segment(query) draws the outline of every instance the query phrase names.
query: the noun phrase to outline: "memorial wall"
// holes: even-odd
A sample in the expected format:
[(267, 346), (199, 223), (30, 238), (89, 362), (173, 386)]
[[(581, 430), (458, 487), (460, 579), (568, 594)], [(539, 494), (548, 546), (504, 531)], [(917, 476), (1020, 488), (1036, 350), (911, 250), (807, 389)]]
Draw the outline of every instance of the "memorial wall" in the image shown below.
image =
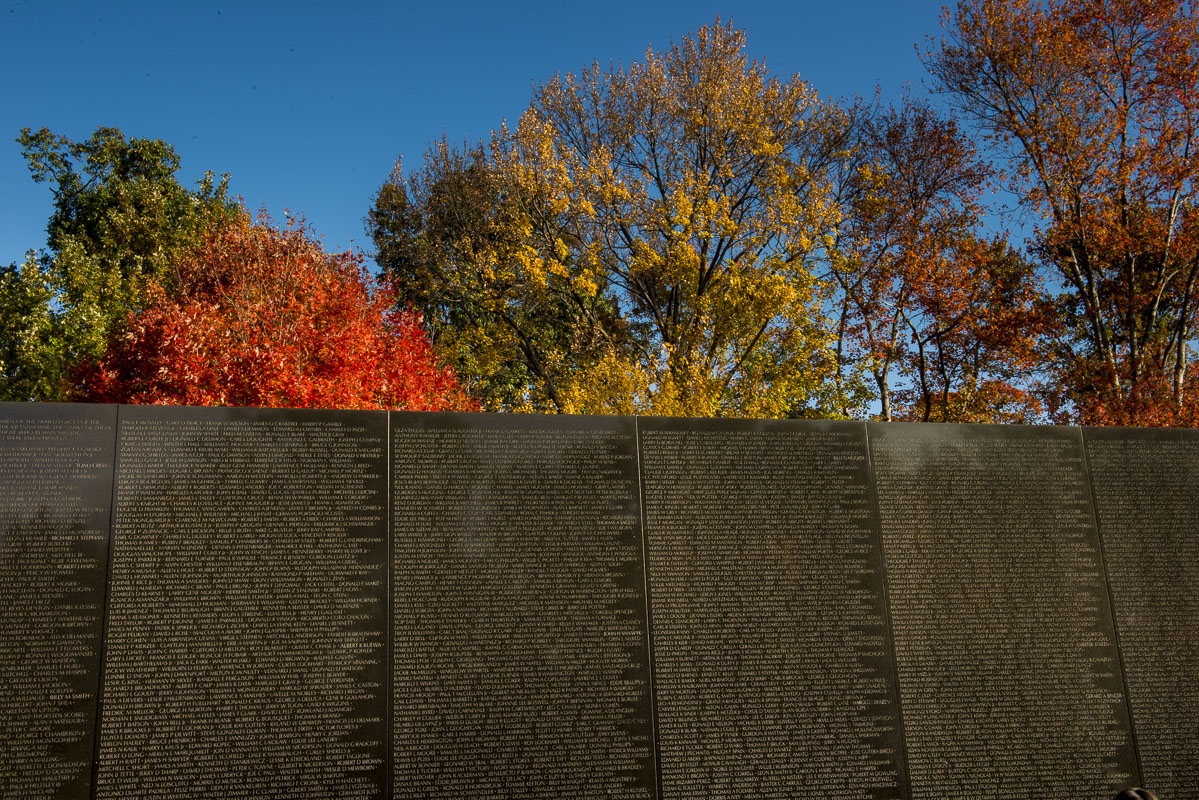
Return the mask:
[(1171, 430), (24, 404), (0, 404), (0, 798), (380, 798), (837, 798), (848, 800), (1014, 797), (1109, 798), (1126, 786), (1147, 785), (1164, 800), (1199, 800), (1199, 432)]

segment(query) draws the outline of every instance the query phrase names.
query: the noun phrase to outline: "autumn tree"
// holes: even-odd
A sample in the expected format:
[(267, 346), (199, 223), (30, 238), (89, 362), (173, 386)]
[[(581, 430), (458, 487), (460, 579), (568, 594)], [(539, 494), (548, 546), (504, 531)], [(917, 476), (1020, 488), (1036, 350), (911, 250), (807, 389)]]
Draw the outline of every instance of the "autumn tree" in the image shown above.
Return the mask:
[(420, 309), (437, 349), (451, 362), (473, 396), (489, 409), (560, 410), (564, 405), (558, 389), (565, 376), (595, 362), (622, 328), (616, 297), (605, 286), (581, 286), (553, 275), (542, 284), (533, 284), (511, 267), (532, 235), (513, 187), (481, 147), (456, 149), (443, 140), (428, 151), (421, 169), (405, 177), (399, 167), (377, 194), (367, 220), (379, 264), (393, 280), (400, 304)]
[(100, 359), (83, 364), (77, 374), (80, 399), (105, 402), (340, 408), (391, 408), (421, 410), (471, 410), (476, 406), (464, 397), (451, 370), (438, 364), (417, 313), (397, 309), (395, 296), (364, 269), (361, 256), (349, 253), (327, 255), (300, 223), (279, 231), (262, 215), (256, 223), (244, 210), (230, 223), (211, 228), (196, 245), (179, 252), (170, 266), (170, 288), (152, 279), (146, 286), (146, 306), (129, 313), (123, 330)]
[(99, 358), (130, 312), (144, 306), (147, 281), (169, 286), (174, 278), (170, 271), (178, 251), (195, 243), (207, 226), (232, 218), (235, 206), (225, 195), (226, 181), (216, 182), (208, 172), (195, 190), (187, 190), (174, 177), (181, 163), (173, 148), (161, 140), (126, 138), (118, 129), (101, 127), (86, 141), (76, 142), (43, 128), (35, 132), (26, 128), (18, 139), (34, 180), (51, 184), (55, 204), (47, 227), (47, 246), (40, 256), (0, 271), (0, 307), (5, 312), (0, 331), (0, 397), (13, 400), (61, 399), (69, 388), (69, 371), (82, 360)]
[(1069, 325), (1058, 346), (1057, 383), (1050, 392), (1062, 418), (1087, 424), (1199, 424), (1192, 348), (1199, 286), (1199, 157), (1199, 21), (1194, 4), (1180, 0), (1053, 0), (1049, 2), (962, 0), (946, 18), (947, 35), (927, 56), (926, 64), (950, 100), (978, 123), (1008, 160), (1010, 185), (1025, 208), (1041, 219), (1032, 241), (1034, 252), (1058, 277), (1064, 288), (1060, 306)]
[(1027, 387), (1017, 387), (1011, 380), (1028, 372), (1037, 352), (1043, 317), (1038, 311), (1040, 298), (1034, 270), (998, 242), (986, 243), (979, 232), (984, 211), (980, 197), (991, 171), (953, 120), (938, 115), (928, 103), (906, 97), (900, 105), (858, 113), (837, 197), (844, 217), (826, 246), (828, 279), (838, 285), (837, 353), (843, 369), (863, 369), (873, 381), (882, 419), (909, 418), (944, 421), (992, 421), (1026, 417), (1033, 412)]
[(1055, 329), (1053, 308), (1043, 290), (1036, 267), (1012, 248), (1002, 236), (987, 240), (968, 238), (957, 243), (932, 265), (902, 316), (907, 340), (900, 372), (906, 380), (894, 392), (894, 419), (929, 422), (1032, 423), (1044, 421), (1046, 412), (1038, 380), (1042, 373), (1047, 340)]
[[(559, 411), (773, 416), (845, 413), (847, 388), (837, 386), (834, 339), (823, 315), (828, 287), (814, 276), (811, 262), (820, 239), (838, 219), (827, 176), (846, 145), (846, 115), (797, 78), (782, 81), (744, 55), (744, 33), (718, 21), (662, 52), (647, 51), (643, 62), (556, 77), (540, 88), (515, 127), (498, 131), (486, 151), (449, 157), (441, 148), (401, 203), (392, 202), (405, 187), (394, 177), (377, 198), (374, 232), (380, 263), (402, 288), (427, 286), (427, 275), (442, 274), (454, 287), (438, 295), (472, 326), (454, 338), (453, 360), (465, 374), (482, 361), (486, 348), (499, 341), (506, 366), (518, 364), (527, 383), (518, 393), (528, 407)], [(500, 370), (482, 363), (474, 379), (486, 381)]]

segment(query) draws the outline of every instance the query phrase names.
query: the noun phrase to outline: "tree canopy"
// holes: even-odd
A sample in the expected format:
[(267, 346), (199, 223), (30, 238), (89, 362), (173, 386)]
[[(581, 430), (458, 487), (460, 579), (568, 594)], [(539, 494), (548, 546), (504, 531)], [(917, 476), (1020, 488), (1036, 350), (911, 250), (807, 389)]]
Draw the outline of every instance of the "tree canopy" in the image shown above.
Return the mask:
[(126, 326), (100, 359), (82, 364), (78, 375), (80, 399), (105, 402), (343, 408), (392, 408), (418, 410), (471, 410), (476, 406), (461, 393), (451, 370), (438, 364), (416, 313), (395, 310), (395, 297), (366, 272), (360, 255), (325, 253), (300, 224), (279, 231), (264, 215), (255, 223), (244, 210), (230, 223), (210, 229), (195, 246), (176, 254), (170, 290), (152, 280), (147, 284), (145, 307), (128, 313)]
[(144, 306), (147, 280), (170, 286), (177, 253), (197, 241), (205, 229), (233, 217), (236, 205), (226, 197), (226, 178), (217, 183), (208, 172), (195, 190), (187, 190), (174, 177), (181, 163), (172, 146), (160, 140), (126, 139), (118, 129), (101, 127), (87, 141), (75, 142), (43, 128), (35, 132), (26, 128), (18, 139), (34, 181), (50, 183), (55, 203), (47, 227), (47, 246), (39, 258), (30, 253), (23, 264), (0, 269), (0, 377), (0, 396), (8, 400), (63, 399), (70, 390), (70, 372), (80, 361), (100, 357), (122, 325), (128, 312)]
[[(325, 254), (302, 227), (283, 230), (250, 219), (210, 172), (191, 190), (176, 181), (179, 159), (169, 144), (102, 127), (84, 142), (26, 128), (19, 139), (34, 180), (51, 184), (54, 196), (45, 249), (0, 270), (0, 399), (135, 398), (140, 401), (475, 408), (512, 411), (992, 422), (1199, 425), (1199, 370), (1194, 349), (1199, 297), (1199, 15), (1191, 0), (958, 0), (922, 54), (947, 109), (906, 94), (897, 101), (829, 100), (796, 76), (777, 76), (746, 54), (745, 33), (719, 19), (628, 66), (593, 64), (538, 85), (525, 111), (478, 144), (436, 141), (414, 169), (396, 168), (372, 199), (367, 221), (382, 276), (367, 275), (358, 256)], [(996, 225), (994, 211), (1008, 197), (1035, 226), (1022, 242)]]
[(1031, 249), (1064, 285), (1058, 307), (1069, 334), (1059, 340), (1055, 359), (1056, 385), (1048, 392), (1061, 417), (1092, 424), (1153, 422), (1196, 424), (1193, 340), (1199, 288), (1199, 157), (1199, 17), (1193, 4), (1180, 0), (1056, 0), (1039, 4), (1025, 0), (962, 0), (946, 18), (947, 34), (927, 56), (927, 65), (944, 93), (989, 136), (1008, 161), (1009, 187), (1040, 222)]
[(556, 77), (540, 89), (514, 129), (500, 129), (488, 147), (460, 153), (442, 143), (413, 177), (394, 176), (378, 194), (371, 219), (380, 264), (406, 295), (434, 320), (434, 329), (456, 327), (449, 354), (469, 385), (521, 378), (490, 394), (491, 406), (581, 412), (757, 415), (837, 414), (850, 403), (836, 389), (833, 339), (823, 318), (824, 288), (811, 271), (810, 255), (836, 219), (828, 174), (846, 146), (847, 116), (797, 78), (781, 82), (743, 54), (744, 33), (718, 21), (662, 53), (648, 51), (642, 63)]
[(1038, 347), (1048, 328), (1035, 269), (999, 239), (983, 240), (981, 193), (993, 171), (954, 121), (939, 116), (927, 103), (906, 98), (898, 107), (873, 109), (855, 128), (852, 152), (839, 195), (842, 220), (826, 249), (825, 277), (837, 288), (839, 338), (837, 351), (844, 367), (855, 366), (871, 376), (883, 419), (913, 419), (925, 421), (1032, 421), (1042, 410), (1029, 379), (1037, 361)]
[[(982, 191), (992, 172), (960, 127), (909, 98), (896, 108), (829, 102), (796, 77), (783, 81), (746, 56), (744, 33), (717, 20), (662, 52), (647, 51), (643, 61), (555, 77), (540, 88), (514, 128), (501, 128), (487, 145), (459, 149), (440, 141), (407, 178), (398, 169), (378, 193), (369, 219), (380, 265), (431, 323), (436, 343), (487, 407), (595, 413), (859, 417), (873, 398), (881, 403), (882, 415), (928, 419), (1033, 418), (1041, 408), (1031, 395), (1028, 368), (1045, 329), (1035, 269), (1000, 244), (981, 240)], [(901, 379), (903, 408), (893, 411), (893, 382)]]

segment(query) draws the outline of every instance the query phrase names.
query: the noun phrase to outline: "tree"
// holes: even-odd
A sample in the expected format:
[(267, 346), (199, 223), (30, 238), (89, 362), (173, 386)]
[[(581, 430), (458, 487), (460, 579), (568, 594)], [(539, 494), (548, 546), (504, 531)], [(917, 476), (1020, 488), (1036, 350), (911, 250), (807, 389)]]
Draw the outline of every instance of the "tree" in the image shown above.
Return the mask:
[(455, 150), (443, 140), (427, 153), (422, 168), (406, 179), (398, 167), (378, 193), (368, 217), (369, 230), (377, 248), (376, 260), (392, 278), (400, 304), (420, 309), (438, 351), (452, 364), (471, 392), (488, 409), (563, 410), (559, 387), (564, 377), (584, 364), (595, 363), (609, 338), (619, 335), (621, 324), (615, 298), (597, 285), (582, 287), (554, 276), (541, 283), (530, 282), (512, 269), (517, 255), (530, 237), (512, 189), (481, 147)]
[(1184, 0), (1053, 0), (1049, 2), (964, 0), (946, 17), (947, 35), (925, 60), (942, 91), (983, 128), (1010, 163), (1010, 186), (1024, 206), (1042, 219), (1033, 239), (1033, 252), (1058, 275), (1064, 289), (1060, 304), (1069, 325), (1057, 349), (1057, 385), (1049, 389), (1060, 418), (1088, 424), (1199, 423), (1191, 345), (1199, 302), (1199, 157), (1199, 17), (1193, 4)]
[[(927, 103), (905, 97), (900, 106), (860, 113), (839, 199), (845, 215), (827, 249), (828, 278), (839, 286), (838, 356), (845, 368), (863, 369), (874, 379), (883, 419), (902, 418), (947, 421), (991, 421), (1025, 417), (1033, 411), (1028, 393), (1011, 383), (1018, 373), (1028, 372), (1041, 334), (1043, 315), (1036, 312), (1040, 295), (1033, 270), (998, 241), (988, 244), (980, 239), (981, 193), (992, 171), (952, 120), (939, 117)], [(897, 392), (891, 381), (898, 376), (906, 381)]]
[(373, 280), (356, 254), (327, 255), (301, 224), (280, 231), (263, 214), (255, 224), (244, 210), (232, 222), (209, 229), (199, 244), (181, 252), (171, 266), (171, 289), (150, 281), (145, 308), (129, 313), (124, 331), (101, 358), (84, 364), (78, 372), (81, 399), (104, 402), (343, 408), (376, 408), (473, 410), (476, 406), (461, 393), (451, 370), (437, 364), (417, 313), (396, 310), (394, 294)]
[[(837, 216), (827, 178), (846, 143), (847, 116), (795, 77), (784, 83), (744, 56), (744, 34), (717, 21), (662, 53), (647, 52), (643, 63), (556, 77), (540, 88), (514, 130), (499, 130), (488, 147), (446, 170), (447, 158), (440, 150), (422, 190), (408, 193), (418, 209), (408, 218), (393, 209), (388, 216), (398, 228), (373, 227), (380, 261), (401, 288), (428, 284), (417, 264), (436, 263), (454, 287), (456, 307), (478, 324), (477, 343), (460, 337), (458, 346), (477, 354), (495, 341), (504, 341), (530, 380), (524, 392), (533, 407), (561, 411), (773, 416), (840, 413), (851, 402), (837, 388), (833, 339), (822, 315), (828, 288), (813, 276), (810, 260)], [(443, 209), (472, 211), (454, 218), (448, 235), (429, 222)], [(394, 256), (400, 242), (416, 242), (421, 257)], [(376, 213), (398, 190), (394, 179), (376, 201)], [(492, 316), (484, 318), (467, 309), (481, 306)], [(471, 363), (460, 352), (455, 364)]]
[(226, 178), (218, 184), (208, 172), (195, 192), (186, 189), (174, 178), (180, 162), (173, 148), (160, 140), (126, 139), (118, 129), (101, 127), (87, 141), (75, 142), (44, 129), (34, 132), (26, 128), (18, 139), (35, 182), (51, 182), (55, 206), (47, 227), (47, 249), (36, 263), (9, 266), (0, 280), (0, 304), (9, 315), (0, 331), (0, 352), (4, 352), (2, 395), (9, 400), (61, 399), (69, 388), (69, 372), (81, 360), (99, 358), (129, 312), (144, 306), (147, 280), (169, 287), (175, 277), (169, 272), (178, 252), (196, 242), (205, 228), (231, 218), (236, 206), (225, 196)]
[(909, 342), (901, 369), (908, 383), (895, 391), (895, 419), (929, 422), (1035, 423), (1045, 419), (1045, 407), (1035, 379), (1042, 371), (1045, 339), (1052, 334), (1054, 316), (1034, 266), (1016, 252), (1001, 236), (988, 241), (968, 239), (958, 243), (936, 266), (926, 282), (914, 294), (912, 306), (903, 314)]
[(31, 250), (22, 264), (0, 267), (0, 401), (22, 401), (34, 398), (55, 398), (61, 389), (55, 370), (45, 368), (49, 365), (64, 361), (62, 354), (56, 351), (55, 322), (52, 303), (56, 297), (49, 278)]

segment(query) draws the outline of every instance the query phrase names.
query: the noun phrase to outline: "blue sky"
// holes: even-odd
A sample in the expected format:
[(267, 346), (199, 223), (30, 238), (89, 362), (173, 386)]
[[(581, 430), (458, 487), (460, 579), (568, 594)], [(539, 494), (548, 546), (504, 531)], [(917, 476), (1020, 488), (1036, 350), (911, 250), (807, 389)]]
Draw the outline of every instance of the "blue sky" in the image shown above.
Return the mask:
[(43, 247), (51, 200), (49, 188), (32, 182), (15, 138), (23, 127), (46, 128), (82, 140), (100, 125), (117, 127), (130, 137), (163, 139), (174, 145), (182, 160), (180, 180), (190, 186), (207, 170), (231, 173), (231, 188), (252, 210), (264, 205), (279, 223), (286, 209), (303, 214), (330, 250), (371, 249), (362, 222), (373, 196), (401, 154), (409, 167), (417, 166), (428, 143), (444, 134), (452, 141), (483, 139), (505, 119), (515, 120), (529, 103), (534, 84), (592, 63), (638, 61), (651, 43), (657, 50), (721, 16), (747, 31), (747, 53), (784, 77), (797, 73), (826, 97), (872, 96), (877, 85), (885, 100), (898, 98), (906, 83), (923, 95), (926, 75), (913, 46), (940, 32), (940, 0), (764, 3), (740, 2), (475, 3), (448, 1), (418, 4), (278, 2), (51, 2), (47, 0), (0, 0), (0, 264), (21, 260), (26, 249)]

